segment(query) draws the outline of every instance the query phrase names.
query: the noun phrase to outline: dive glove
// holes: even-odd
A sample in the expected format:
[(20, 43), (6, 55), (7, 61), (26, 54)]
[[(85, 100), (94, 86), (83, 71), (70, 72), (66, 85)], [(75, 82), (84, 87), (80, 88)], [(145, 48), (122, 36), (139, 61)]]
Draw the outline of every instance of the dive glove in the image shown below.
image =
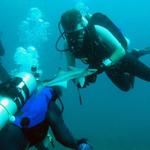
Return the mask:
[(91, 84), (91, 83), (95, 83), (95, 82), (97, 78), (97, 73), (95, 73), (91, 75), (85, 77), (85, 82), (83, 87), (80, 87), (82, 86), (78, 83), (76, 84), (78, 88), (85, 88)]
[(93, 150), (92, 146), (88, 144), (86, 139), (81, 139), (80, 141), (79, 139), (78, 146), (77, 150)]

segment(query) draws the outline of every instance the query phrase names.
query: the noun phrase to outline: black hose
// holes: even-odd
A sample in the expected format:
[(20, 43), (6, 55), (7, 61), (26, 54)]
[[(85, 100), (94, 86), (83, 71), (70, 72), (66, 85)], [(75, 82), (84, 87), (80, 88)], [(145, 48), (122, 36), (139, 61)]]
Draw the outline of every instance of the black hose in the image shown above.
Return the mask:
[(64, 37), (65, 33), (65, 32), (62, 31), (61, 26), (61, 22), (58, 23), (58, 28), (60, 35), (57, 40), (55, 46), (56, 50), (59, 52), (65, 52), (70, 50), (68, 49), (61, 49), (58, 47), (58, 43), (59, 43), (62, 37), (64, 41), (65, 39), (65, 35)]

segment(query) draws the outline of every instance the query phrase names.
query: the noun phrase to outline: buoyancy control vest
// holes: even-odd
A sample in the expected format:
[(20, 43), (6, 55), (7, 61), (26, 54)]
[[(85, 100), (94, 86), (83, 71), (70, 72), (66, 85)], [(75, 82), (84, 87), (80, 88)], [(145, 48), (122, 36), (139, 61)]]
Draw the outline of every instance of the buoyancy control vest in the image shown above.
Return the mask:
[[(82, 45), (79, 42), (76, 36), (81, 33), (79, 32), (83, 32), (83, 31), (77, 31), (74, 33), (67, 36), (67, 40), (69, 48), (75, 56), (75, 57), (85, 61), (83, 61), (83, 62), (96, 66), (102, 62), (102, 60), (110, 56), (113, 52), (114, 51), (110, 51), (110, 48), (104, 43), (100, 40), (98, 36), (94, 25), (99, 25), (106, 28), (107, 29), (112, 33), (121, 44), (124, 48), (126, 51), (127, 47), (127, 42), (125, 38), (117, 26), (105, 15), (101, 13), (96, 13), (92, 15), (92, 16), (88, 21), (88, 25), (84, 29), (84, 34)], [(74, 34), (78, 34), (76, 35)]]
[(52, 89), (53, 88), (48, 87), (44, 87), (41, 91), (35, 91), (32, 95), (27, 101), (21, 109), (21, 111), (15, 116), (16, 118), (15, 122), (12, 123), (21, 128), (30, 128), (35, 126), (43, 122), (46, 118), (46, 114), (48, 110), (48, 106), (51, 101), (52, 101), (52, 96), (53, 98), (54, 93)]

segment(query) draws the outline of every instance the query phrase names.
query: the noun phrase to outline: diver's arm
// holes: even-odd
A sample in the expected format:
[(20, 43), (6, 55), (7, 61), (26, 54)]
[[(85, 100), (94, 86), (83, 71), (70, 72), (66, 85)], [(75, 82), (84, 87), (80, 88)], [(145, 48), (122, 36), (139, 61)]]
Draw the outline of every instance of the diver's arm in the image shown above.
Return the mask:
[(95, 27), (100, 39), (104, 44), (108, 45), (108, 47), (112, 49), (113, 53), (109, 58), (112, 62), (111, 63), (112, 65), (116, 63), (125, 55), (125, 51), (121, 44), (113, 35), (110, 31), (103, 27), (98, 25), (95, 26)]
[(78, 142), (73, 136), (69, 130), (64, 122), (62, 114), (59, 108), (55, 103), (56, 102), (52, 101), (49, 106), (48, 113), (48, 118), (51, 128), (56, 139), (56, 140), (65, 146), (71, 148), (76, 149), (78, 145)]
[(71, 52), (67, 51), (68, 52), (65, 52), (67, 63), (68, 68), (70, 66), (75, 66), (75, 58), (73, 54)]
[[(73, 52), (67, 51), (65, 53), (65, 54), (67, 62), (67, 67), (71, 66), (75, 66), (75, 56), (71, 53)], [(66, 50), (67, 49), (68, 49), (68, 45), (66, 41), (64, 46)]]

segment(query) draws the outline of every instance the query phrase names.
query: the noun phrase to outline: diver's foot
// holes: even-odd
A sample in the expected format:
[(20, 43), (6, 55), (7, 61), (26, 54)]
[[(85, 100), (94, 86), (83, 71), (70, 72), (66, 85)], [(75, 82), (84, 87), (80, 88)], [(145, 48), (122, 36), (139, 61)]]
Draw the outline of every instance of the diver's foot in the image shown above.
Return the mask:
[(136, 57), (138, 58), (147, 54), (150, 54), (150, 47), (149, 47), (142, 49), (143, 50), (139, 49), (134, 48), (136, 49), (132, 49), (131, 54)]

